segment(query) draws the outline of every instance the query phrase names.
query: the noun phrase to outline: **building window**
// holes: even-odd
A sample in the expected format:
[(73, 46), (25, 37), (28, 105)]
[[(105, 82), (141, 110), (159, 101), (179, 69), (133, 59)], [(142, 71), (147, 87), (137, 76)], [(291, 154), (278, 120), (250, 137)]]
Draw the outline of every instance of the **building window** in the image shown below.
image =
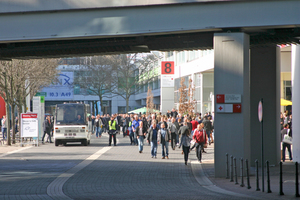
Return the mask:
[(118, 106), (118, 113), (122, 114), (126, 113), (126, 106)]

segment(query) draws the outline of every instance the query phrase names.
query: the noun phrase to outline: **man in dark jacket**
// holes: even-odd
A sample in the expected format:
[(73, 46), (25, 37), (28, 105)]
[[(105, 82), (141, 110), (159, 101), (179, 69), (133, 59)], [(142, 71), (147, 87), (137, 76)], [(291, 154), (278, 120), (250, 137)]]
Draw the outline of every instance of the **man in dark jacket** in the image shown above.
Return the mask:
[(42, 142), (44, 145), (44, 138), (47, 133), (48, 135), (48, 136), (50, 143), (54, 143), (51, 141), (51, 137), (50, 133), (52, 128), (52, 124), (50, 120), (50, 116), (48, 115), (44, 121), (43, 125), (44, 133), (42, 138)]
[(212, 140), (211, 135), (213, 128), (212, 122), (210, 121), (211, 117), (205, 116), (203, 122), (202, 122), (204, 125), (204, 129), (206, 133), (208, 138), (209, 144), (210, 145)]
[(158, 158), (156, 157), (157, 153), (157, 143), (158, 129), (156, 125), (156, 124), (155, 120), (152, 125), (149, 129), (147, 137), (147, 142), (149, 143), (150, 141), (151, 147), (151, 157), (154, 158), (152, 157)]

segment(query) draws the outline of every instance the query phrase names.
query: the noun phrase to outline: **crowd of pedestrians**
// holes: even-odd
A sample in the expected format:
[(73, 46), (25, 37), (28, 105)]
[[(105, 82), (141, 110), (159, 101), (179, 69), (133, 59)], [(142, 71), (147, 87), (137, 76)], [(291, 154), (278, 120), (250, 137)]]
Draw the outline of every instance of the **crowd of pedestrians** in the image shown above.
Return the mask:
[(114, 146), (117, 146), (116, 141), (116, 134), (120, 134), (129, 138), (129, 144), (138, 147), (138, 152), (142, 154), (144, 149), (143, 147), (146, 142), (151, 146), (150, 154), (152, 158), (157, 158), (158, 152), (158, 144), (161, 148), (161, 159), (169, 159), (169, 149), (175, 150), (177, 148), (182, 148), (182, 153), (184, 156), (184, 161), (187, 166), (188, 156), (191, 150), (195, 148), (198, 161), (201, 162), (202, 157), (202, 153), (206, 153), (205, 148), (213, 142), (213, 115), (210, 113), (206, 113), (202, 118), (200, 112), (192, 116), (188, 115), (183, 115), (179, 113), (173, 108), (172, 111), (168, 111), (164, 116), (160, 113), (155, 113), (147, 115), (143, 114), (116, 114), (111, 116), (108, 114), (102, 116), (98, 115), (92, 117), (94, 127), (94, 131), (96, 138), (100, 138), (103, 133), (109, 133), (109, 140), (108, 145), (111, 146), (113, 141)]

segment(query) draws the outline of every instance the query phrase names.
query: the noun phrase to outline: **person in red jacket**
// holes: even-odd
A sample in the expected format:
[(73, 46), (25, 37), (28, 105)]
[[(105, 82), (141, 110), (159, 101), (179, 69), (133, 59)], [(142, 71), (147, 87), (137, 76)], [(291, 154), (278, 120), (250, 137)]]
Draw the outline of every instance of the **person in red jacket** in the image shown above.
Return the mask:
[(202, 161), (201, 162), (202, 157), (202, 153), (203, 145), (206, 144), (207, 140), (207, 136), (204, 129), (203, 130), (204, 124), (202, 123), (200, 124), (198, 124), (197, 128), (194, 132), (193, 138), (196, 142), (195, 147), (196, 145), (196, 154), (199, 162), (201, 163)]
[(192, 135), (193, 133), (197, 127), (198, 125), (198, 123), (195, 119), (195, 117), (193, 117), (191, 122), (192, 126), (192, 132), (191, 130)]

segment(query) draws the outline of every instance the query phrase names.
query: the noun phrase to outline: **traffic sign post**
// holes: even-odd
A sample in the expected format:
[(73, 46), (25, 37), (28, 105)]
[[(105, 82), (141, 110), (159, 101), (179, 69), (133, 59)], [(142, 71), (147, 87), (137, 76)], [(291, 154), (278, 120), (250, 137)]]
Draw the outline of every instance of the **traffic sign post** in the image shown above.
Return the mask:
[(263, 97), (260, 102), (259, 100), (258, 109), (258, 118), (261, 124), (261, 137), (262, 137), (261, 141), (261, 145), (262, 153), (261, 151), (262, 157), (261, 163), (262, 173), (262, 192), (264, 192), (264, 145), (263, 138), (264, 140), (263, 135)]

